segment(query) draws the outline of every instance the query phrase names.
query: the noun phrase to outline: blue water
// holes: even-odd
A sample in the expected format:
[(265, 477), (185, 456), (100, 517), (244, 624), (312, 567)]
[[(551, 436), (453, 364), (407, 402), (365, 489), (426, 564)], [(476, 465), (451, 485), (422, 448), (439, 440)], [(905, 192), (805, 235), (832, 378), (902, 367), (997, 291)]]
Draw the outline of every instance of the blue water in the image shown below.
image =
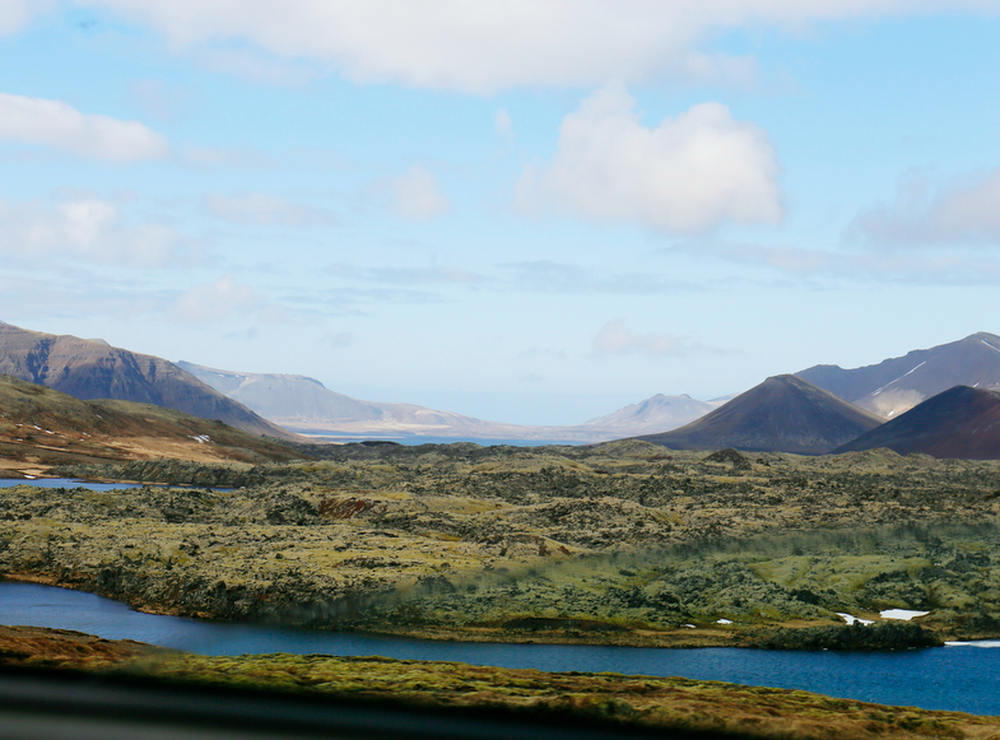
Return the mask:
[(92, 490), (101, 491), (135, 488), (142, 484), (114, 483), (101, 483), (62, 478), (39, 478), (35, 479), (0, 479), (0, 488), (13, 487), (19, 485), (28, 485), (41, 488), (75, 488), (80, 487)]
[(89, 594), (57, 588), (27, 584), (0, 583), (0, 624), (33, 625), (82, 631), (111, 639), (131, 639), (211, 655), (280, 652), (353, 656), (377, 655), (405, 659), (433, 660), (554, 671), (612, 672), (658, 676), (673, 676), (806, 690), (839, 697), (889, 704), (1000, 715), (1000, 650), (969, 645), (887, 653), (806, 652), (711, 648), (693, 650), (555, 645), (513, 645), (427, 641), (353, 634), (271, 628), (138, 613), (120, 603)]

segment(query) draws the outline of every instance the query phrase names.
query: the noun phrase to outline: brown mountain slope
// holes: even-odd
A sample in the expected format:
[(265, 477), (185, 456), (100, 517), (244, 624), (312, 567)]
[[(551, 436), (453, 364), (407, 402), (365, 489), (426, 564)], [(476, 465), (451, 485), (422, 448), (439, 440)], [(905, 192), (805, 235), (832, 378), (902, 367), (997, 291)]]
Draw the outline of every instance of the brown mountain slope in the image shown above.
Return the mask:
[(801, 378), (855, 404), (887, 418), (897, 416), (932, 396), (958, 385), (1000, 390), (1000, 337), (986, 332), (979, 332), (960, 340), (926, 349), (912, 351), (901, 357), (887, 359), (877, 364), (853, 369), (844, 369), (834, 365), (818, 365), (796, 373)]
[(881, 424), (880, 419), (832, 394), (791, 375), (781, 375), (770, 378), (696, 421), (672, 431), (639, 438), (674, 449), (713, 449), (732, 448), (751, 451), (772, 451), (802, 454), (824, 454)]
[(102, 341), (31, 331), (0, 322), (0, 372), (28, 382), (46, 386), (83, 400), (106, 398), (152, 404), (180, 411), (206, 419), (216, 419), (248, 433), (292, 440), (294, 436), (217, 391), (167, 360), (110, 346)]
[(889, 448), (900, 454), (921, 453), (943, 458), (980, 459), (1000, 459), (1000, 392), (961, 386), (956, 386), (927, 400), (896, 418), (842, 446), (836, 452), (858, 451), (876, 448)]
[(262, 462), (291, 460), (302, 456), (283, 444), (237, 430), (218, 421), (207, 420), (158, 406), (113, 400), (84, 401), (43, 386), (0, 374), (0, 473), (16, 471), (40, 473), (48, 464), (165, 458), (205, 462), (226, 461)]

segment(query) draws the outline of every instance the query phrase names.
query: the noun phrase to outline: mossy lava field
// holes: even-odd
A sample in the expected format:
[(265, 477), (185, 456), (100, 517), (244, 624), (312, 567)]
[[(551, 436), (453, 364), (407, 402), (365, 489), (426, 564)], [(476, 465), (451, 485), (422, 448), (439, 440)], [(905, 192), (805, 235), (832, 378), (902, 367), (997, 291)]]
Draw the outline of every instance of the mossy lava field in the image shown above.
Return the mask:
[[(874, 451), (819, 457), (734, 452), (680, 453), (634, 440), (589, 447), (482, 447), (471, 444), (404, 446), (354, 444), (322, 448), (320, 461), (256, 465), (150, 461), (63, 469), (60, 474), (137, 482), (134, 488), (109, 491), (21, 486), (0, 489), (0, 578), (66, 586), (119, 599), (145, 611), (327, 629), (375, 631), (454, 639), (648, 645), (887, 646), (1000, 635), (1000, 465)], [(845, 626), (844, 614), (877, 622), (885, 609), (928, 611), (907, 629), (883, 630), (875, 640)]]

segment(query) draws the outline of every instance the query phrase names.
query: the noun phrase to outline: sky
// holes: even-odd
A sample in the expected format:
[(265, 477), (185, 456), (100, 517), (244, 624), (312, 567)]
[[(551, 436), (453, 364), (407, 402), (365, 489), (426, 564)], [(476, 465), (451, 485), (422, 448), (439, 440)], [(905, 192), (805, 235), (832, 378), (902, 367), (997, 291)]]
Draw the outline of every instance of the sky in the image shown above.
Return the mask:
[(854, 368), (1000, 326), (1000, 0), (631, 0), (0, 0), (0, 320), (28, 329), (95, 338), (135, 351), (234, 371), (305, 374), (340, 392), (367, 400), (416, 403), (496, 421), (572, 425), (659, 393), (710, 399), (747, 390), (767, 377), (825, 363)]

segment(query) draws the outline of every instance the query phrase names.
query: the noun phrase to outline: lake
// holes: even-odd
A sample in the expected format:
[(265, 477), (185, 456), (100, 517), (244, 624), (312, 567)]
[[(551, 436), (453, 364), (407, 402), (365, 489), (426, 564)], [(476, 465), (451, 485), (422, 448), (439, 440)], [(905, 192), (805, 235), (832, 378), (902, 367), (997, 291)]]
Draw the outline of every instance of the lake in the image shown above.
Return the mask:
[(379, 655), (394, 658), (461, 662), (473, 664), (558, 671), (612, 672), (658, 676), (672, 676), (806, 690), (834, 696), (889, 704), (1000, 715), (1000, 651), (986, 646), (1000, 646), (1000, 642), (885, 653), (859, 653), (772, 651), (728, 648), (679, 649), (552, 645), (513, 645), (430, 641), (343, 633), (282, 629), (138, 613), (124, 604), (82, 592), (32, 584), (0, 583), (0, 624), (31, 625), (76, 630), (111, 639), (131, 639), (208, 655), (280, 652), (353, 656)]
[(102, 483), (63, 478), (4, 479), (0, 477), (0, 488), (12, 487), (20, 485), (27, 485), (42, 488), (76, 488), (80, 487), (98, 491), (115, 490), (140, 487), (144, 484), (112, 483)]

